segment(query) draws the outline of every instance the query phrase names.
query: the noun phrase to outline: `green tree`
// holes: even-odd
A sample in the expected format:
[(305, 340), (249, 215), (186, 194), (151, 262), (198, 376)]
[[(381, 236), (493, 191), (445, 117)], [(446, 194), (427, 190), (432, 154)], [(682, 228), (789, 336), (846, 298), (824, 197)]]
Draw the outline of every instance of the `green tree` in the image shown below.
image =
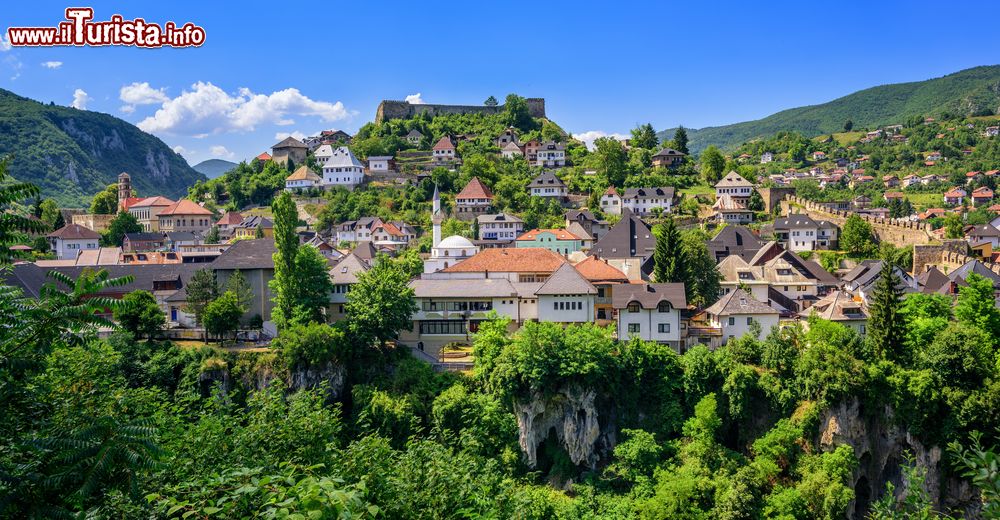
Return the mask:
[(702, 175), (708, 183), (713, 184), (720, 179), (724, 170), (726, 162), (724, 157), (717, 147), (710, 145), (702, 152), (700, 158)]
[(628, 157), (621, 142), (616, 139), (609, 137), (602, 137), (594, 140), (594, 145), (595, 149), (594, 153), (597, 160), (599, 173), (603, 175), (605, 184), (620, 187), (624, 185), (625, 178), (628, 174)]
[(708, 251), (707, 245), (708, 237), (698, 230), (686, 230), (682, 232), (683, 256), (686, 262), (686, 276), (684, 280), (688, 303), (701, 307), (709, 305), (719, 299), (721, 275), (716, 267), (715, 257)]
[(966, 279), (966, 286), (959, 287), (959, 294), (955, 308), (955, 316), (961, 324), (976, 326), (989, 334), (994, 338), (1000, 338), (1000, 311), (995, 303), (993, 284), (991, 280), (973, 272)]
[(102, 236), (102, 241), (106, 247), (121, 247), (126, 233), (138, 233), (144, 230), (134, 215), (126, 211), (118, 213), (110, 222), (108, 228)]
[(510, 94), (506, 97), (503, 109), (503, 121), (506, 126), (511, 126), (525, 132), (535, 129), (535, 123), (530, 114), (528, 106), (524, 98), (515, 94)]
[(971, 446), (966, 448), (956, 441), (950, 442), (948, 451), (952, 456), (955, 465), (962, 475), (970, 479), (980, 492), (983, 505), (983, 518), (1000, 518), (1000, 462), (1000, 458), (994, 449), (984, 448), (981, 442), (982, 435), (978, 432), (971, 433)]
[(680, 235), (675, 222), (672, 218), (667, 218), (658, 228), (656, 235), (656, 242), (654, 252), (654, 277), (657, 283), (685, 282), (687, 277), (685, 271), (686, 261)]
[(324, 322), (324, 312), (330, 303), (330, 294), (333, 290), (333, 284), (329, 274), (329, 265), (325, 256), (320, 253), (318, 249), (310, 245), (305, 245), (298, 248), (295, 260), (294, 288), (294, 316), (296, 321), (301, 322), (311, 321), (316, 322)]
[(103, 214), (107, 215), (114, 214), (118, 211), (118, 197), (117, 184), (110, 184), (103, 190), (94, 195), (90, 208), (90, 212), (94, 214)]
[(352, 288), (347, 297), (346, 311), (351, 332), (355, 337), (366, 339), (368, 344), (375, 342), (384, 347), (387, 340), (394, 338), (399, 330), (407, 329), (412, 326), (411, 317), (417, 309), (414, 298), (414, 290), (408, 286), (409, 275), (398, 265), (380, 256), (369, 271), (358, 275), (358, 281)]
[(249, 309), (254, 295), (252, 288), (246, 278), (238, 268), (227, 279), (223, 292), (231, 292), (236, 298), (238, 307)]
[(153, 338), (162, 330), (166, 322), (165, 316), (152, 293), (142, 290), (131, 292), (125, 296), (121, 307), (114, 312), (114, 317), (121, 327), (139, 337)]
[(184, 311), (193, 314), (198, 325), (204, 325), (204, 314), (206, 306), (218, 297), (218, 286), (213, 271), (207, 267), (194, 272), (186, 287), (187, 300)]
[(635, 148), (641, 148), (649, 150), (656, 150), (659, 144), (659, 140), (653, 127), (650, 123), (646, 123), (631, 130), (631, 138), (630, 145)]
[(8, 263), (16, 256), (9, 248), (26, 240), (29, 233), (40, 233), (45, 231), (46, 226), (44, 222), (31, 219), (14, 210), (14, 206), (32, 197), (38, 197), (39, 191), (37, 187), (31, 184), (14, 182), (7, 170), (10, 158), (0, 158), (0, 264)]
[(487, 106), (494, 107), (498, 105), (498, 101), (495, 96), (490, 95), (484, 102), (484, 105)]
[(901, 301), (903, 293), (901, 286), (901, 281), (895, 272), (895, 265), (888, 261), (883, 261), (883, 266), (869, 299), (869, 315), (867, 339), (871, 350), (877, 360), (884, 359), (900, 361), (903, 355), (903, 351), (905, 335), (905, 323), (901, 314)]
[(284, 326), (293, 315), (296, 302), (295, 297), (296, 286), (295, 275), (295, 263), (299, 242), (296, 232), (297, 220), (297, 209), (289, 193), (284, 192), (273, 201), (272, 206), (274, 237), (276, 251), (273, 256), (274, 264), (274, 279), (270, 282), (274, 296), (275, 305), (272, 312), (272, 320), (280, 327)]
[(965, 234), (964, 229), (964, 224), (961, 215), (957, 213), (951, 213), (944, 218), (945, 238), (952, 239), (959, 239), (963, 238)]
[(760, 193), (755, 189), (753, 189), (747, 203), (747, 209), (756, 212), (761, 212), (765, 210), (765, 206), (764, 201)]
[(685, 154), (689, 154), (688, 143), (688, 137), (686, 129), (682, 126), (679, 126), (674, 134), (672, 142), (675, 149), (680, 152)]
[(220, 233), (218, 226), (213, 225), (209, 230), (204, 239), (204, 243), (209, 244), (216, 244), (220, 243), (221, 238)]
[(52, 199), (46, 199), (40, 203), (41, 214), (37, 216), (43, 221), (50, 226), (51, 229), (57, 229), (55, 225), (60, 214), (60, 210), (57, 203)]
[(848, 119), (844, 124), (843, 128), (844, 132), (850, 132), (853, 128), (854, 124), (852, 120)]
[(237, 297), (231, 292), (226, 292), (206, 306), (203, 315), (204, 324), (207, 332), (215, 337), (222, 338), (227, 334), (236, 330), (241, 316), (246, 312), (246, 308), (241, 308), (238, 304)]
[(875, 247), (874, 236), (871, 225), (856, 214), (852, 214), (847, 218), (840, 236), (840, 247), (853, 255), (864, 255), (874, 253)]
[(314, 322), (302, 324), (295, 324), (280, 332), (277, 338), (272, 341), (270, 348), (280, 353), (287, 367), (291, 369), (309, 366), (321, 366), (329, 362), (344, 364), (348, 361), (350, 345), (343, 328)]

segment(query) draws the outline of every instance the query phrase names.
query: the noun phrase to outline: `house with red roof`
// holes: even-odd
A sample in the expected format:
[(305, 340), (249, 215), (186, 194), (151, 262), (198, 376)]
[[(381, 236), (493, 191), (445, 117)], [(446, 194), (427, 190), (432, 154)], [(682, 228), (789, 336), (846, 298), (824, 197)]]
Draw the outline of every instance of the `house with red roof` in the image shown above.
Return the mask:
[(172, 200), (159, 196), (156, 196), (143, 199), (130, 205), (128, 210), (136, 219), (145, 231), (159, 231), (159, 226), (158, 215), (165, 209), (176, 203)]
[(994, 197), (994, 192), (989, 187), (983, 186), (973, 190), (971, 195), (973, 206), (979, 206), (989, 204), (991, 203)]
[(955, 187), (948, 191), (943, 194), (943, 200), (946, 205), (961, 205), (963, 201), (967, 195), (967, 192), (961, 188)]
[(487, 213), (491, 206), (493, 201), (493, 192), (477, 177), (473, 177), (469, 182), (456, 197), (455, 201), (456, 217), (461, 220), (470, 220), (474, 219), (480, 215)]
[(432, 147), (432, 156), (434, 161), (439, 163), (450, 162), (454, 161), (457, 157), (455, 144), (451, 136), (445, 135)]
[(900, 182), (898, 177), (890, 174), (891, 175), (886, 175), (882, 177), (883, 185), (887, 188), (892, 188), (900, 186)]
[(982, 177), (983, 173), (980, 171), (970, 171), (966, 173), (966, 182), (969, 184), (973, 183), (976, 180)]
[(262, 152), (262, 153), (254, 158), (260, 161), (263, 162), (269, 161), (272, 158), (270, 154), (266, 152)]
[(47, 235), (51, 249), (59, 260), (76, 259), (80, 252), (86, 250), (95, 250), (99, 248), (99, 242), (101, 235), (94, 231), (78, 224), (67, 224), (67, 225)]
[(212, 212), (192, 201), (187, 199), (183, 199), (159, 212), (157, 216), (158, 230), (165, 233), (182, 231), (195, 232), (205, 232), (211, 227), (215, 220)]
[(601, 209), (604, 213), (618, 215), (622, 215), (623, 202), (622, 198), (614, 186), (610, 186), (601, 197), (600, 202)]

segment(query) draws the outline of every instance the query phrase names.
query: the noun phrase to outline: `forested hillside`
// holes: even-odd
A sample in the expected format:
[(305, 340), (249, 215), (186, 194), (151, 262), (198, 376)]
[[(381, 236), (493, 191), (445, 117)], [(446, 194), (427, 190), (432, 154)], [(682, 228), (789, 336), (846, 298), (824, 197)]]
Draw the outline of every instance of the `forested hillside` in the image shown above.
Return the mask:
[[(799, 132), (809, 137), (843, 131), (845, 123), (850, 119), (856, 129), (876, 127), (880, 125), (899, 124), (912, 117), (952, 115), (965, 116), (995, 114), (1000, 106), (1000, 65), (971, 68), (938, 78), (922, 81), (878, 86), (850, 94), (823, 104), (794, 108), (776, 113), (762, 119), (721, 126), (688, 130), (691, 150), (698, 152), (710, 145), (729, 149), (749, 140), (783, 131)], [(668, 138), (674, 134), (674, 128), (661, 132), (661, 138)]]
[(30, 182), (41, 188), (43, 197), (52, 198), (65, 207), (88, 207), (92, 195), (115, 181), (122, 171), (131, 173), (133, 187), (142, 195), (159, 195), (174, 197), (185, 194), (188, 186), (205, 177), (190, 167), (185, 160), (159, 139), (138, 129), (130, 123), (110, 115), (51, 104), (46, 105), (0, 88), (0, 156), (10, 155), (14, 158), (9, 168), (19, 181)]

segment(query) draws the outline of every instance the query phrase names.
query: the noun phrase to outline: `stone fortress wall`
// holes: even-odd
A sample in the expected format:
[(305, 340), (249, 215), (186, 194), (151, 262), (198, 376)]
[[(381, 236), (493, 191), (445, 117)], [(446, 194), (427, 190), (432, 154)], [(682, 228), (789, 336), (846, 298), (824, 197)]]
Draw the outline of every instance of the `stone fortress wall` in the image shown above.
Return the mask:
[[(408, 119), (424, 112), (431, 116), (450, 114), (461, 114), (478, 113), (495, 114), (503, 111), (504, 105), (491, 106), (481, 105), (455, 105), (433, 104), (411, 104), (405, 101), (389, 100), (384, 100), (379, 104), (374, 122), (379, 123), (393, 119)], [(530, 115), (535, 118), (545, 118), (545, 98), (525, 98)]]

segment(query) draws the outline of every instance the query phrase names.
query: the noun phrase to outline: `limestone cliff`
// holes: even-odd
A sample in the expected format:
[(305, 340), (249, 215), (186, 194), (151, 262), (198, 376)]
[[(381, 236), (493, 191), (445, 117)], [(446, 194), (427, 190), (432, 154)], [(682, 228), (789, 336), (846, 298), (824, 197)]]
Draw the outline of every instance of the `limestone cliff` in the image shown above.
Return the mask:
[(593, 469), (601, 458), (609, 453), (615, 442), (614, 427), (607, 412), (602, 426), (594, 390), (577, 387), (570, 387), (551, 395), (534, 394), (530, 400), (515, 403), (514, 410), (519, 430), (519, 443), (529, 465), (535, 467), (538, 462), (538, 449), (550, 435), (554, 435), (573, 463)]

